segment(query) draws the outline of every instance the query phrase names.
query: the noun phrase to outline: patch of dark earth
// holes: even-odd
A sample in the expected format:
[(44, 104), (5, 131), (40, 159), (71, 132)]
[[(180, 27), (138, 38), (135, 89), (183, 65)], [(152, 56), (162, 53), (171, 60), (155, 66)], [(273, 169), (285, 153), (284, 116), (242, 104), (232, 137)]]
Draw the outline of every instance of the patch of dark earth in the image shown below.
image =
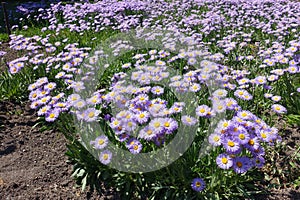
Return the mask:
[(25, 200), (40, 199), (49, 199), (53, 200), (60, 199), (64, 200), (71, 199), (97, 199), (101, 200), (110, 199), (115, 199), (116, 195), (112, 191), (108, 191), (104, 194), (100, 195), (95, 192), (92, 193), (88, 190), (81, 192), (81, 187), (75, 187), (75, 182), (71, 176), (72, 172), (72, 166), (67, 163), (67, 156), (65, 156), (66, 148), (66, 140), (62, 134), (57, 132), (49, 131), (40, 132), (38, 126), (34, 127), (37, 122), (37, 114), (29, 109), (29, 104), (23, 105), (10, 102), (0, 102), (0, 199), (6, 200), (15, 199)]
[(3, 51), (7, 53), (3, 56), (0, 56), (0, 75), (3, 71), (8, 70), (8, 68), (7, 63), (18, 58), (21, 55), (20, 52), (19, 52), (15, 50), (11, 49), (9, 43), (5, 42), (2, 42), (1, 46), (0, 44), (0, 51)]

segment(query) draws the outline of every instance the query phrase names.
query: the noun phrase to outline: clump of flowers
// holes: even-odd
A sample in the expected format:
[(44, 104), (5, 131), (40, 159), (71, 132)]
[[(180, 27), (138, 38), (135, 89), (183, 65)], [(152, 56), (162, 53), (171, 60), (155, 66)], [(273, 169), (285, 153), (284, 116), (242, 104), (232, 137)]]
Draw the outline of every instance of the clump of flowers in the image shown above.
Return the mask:
[[(37, 16), (38, 20), (45, 19), (51, 24), (41, 30), (46, 36), (25, 37), (21, 35), (11, 35), (10, 49), (28, 53), (24, 56), (7, 63), (11, 74), (19, 73), (24, 67), (31, 67), (36, 71), (42, 70), (45, 74), (28, 87), (32, 110), (36, 109), (39, 117), (43, 117), (48, 122), (55, 122), (63, 112), (69, 112), (76, 116), (80, 124), (104, 123), (107, 129), (107, 133), (88, 134), (87, 141), (83, 142), (86, 146), (90, 145), (97, 155), (97, 159), (104, 165), (108, 165), (114, 160), (114, 152), (109, 147), (110, 139), (134, 155), (140, 155), (148, 151), (164, 148), (178, 133), (181, 126), (195, 126), (199, 128), (196, 136), (207, 136), (209, 145), (213, 148), (212, 152), (219, 152), (211, 158), (221, 172), (230, 170), (237, 174), (243, 174), (254, 168), (263, 168), (265, 161), (265, 149), (281, 141), (278, 129), (268, 125), (269, 121), (260, 119), (261, 110), (268, 111), (277, 116), (287, 113), (287, 92), (298, 95), (300, 87), (292, 82), (299, 76), (300, 49), (299, 32), (299, 4), (286, 1), (255, 1), (251, 2), (243, 0), (233, 1), (191, 1), (153, 2), (125, 0), (121, 1), (103, 1), (68, 4), (56, 3)], [(56, 40), (56, 36), (67, 30), (79, 37), (88, 37), (86, 32), (100, 33), (109, 30), (125, 32), (135, 27), (135, 37), (146, 39), (142, 45), (161, 37), (160, 43), (146, 52), (132, 54), (116, 64), (102, 62), (108, 58), (121, 56), (124, 51), (135, 51), (134, 46), (124, 38), (107, 45), (112, 50), (110, 55), (105, 53), (106, 48), (93, 52), (94, 56), (89, 57), (91, 48), (82, 47), (65, 39)], [(208, 184), (201, 178), (190, 179), (188, 187), (197, 192), (203, 191)], [(94, 78), (101, 71), (106, 83), (95, 88), (95, 92), (88, 93), (89, 85), (100, 80)], [(190, 101), (192, 110), (186, 102), (176, 100), (176, 95), (185, 97), (189, 92), (198, 97), (197, 101)], [(203, 124), (219, 119), (215, 128), (208, 134), (201, 129)], [(192, 169), (192, 177), (203, 177), (198, 166)], [(57, 19), (58, 15), (62, 16), (64, 23)], [(96, 37), (87, 39), (93, 44)], [(284, 8), (288, 12), (275, 12)], [(281, 90), (283, 84), (288, 91)], [(194, 112), (185, 113), (189, 109)], [(149, 28), (155, 31), (145, 31)]]

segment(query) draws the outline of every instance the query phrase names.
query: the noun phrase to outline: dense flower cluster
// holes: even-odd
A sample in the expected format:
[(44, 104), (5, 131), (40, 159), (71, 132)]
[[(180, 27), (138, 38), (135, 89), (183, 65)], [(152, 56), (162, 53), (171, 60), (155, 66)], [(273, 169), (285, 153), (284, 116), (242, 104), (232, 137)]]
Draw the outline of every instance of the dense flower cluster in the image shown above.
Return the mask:
[[(141, 153), (145, 144), (153, 142), (158, 146), (162, 146), (167, 136), (175, 133), (181, 125), (193, 126), (199, 122), (199, 118), (211, 119), (226, 112), (232, 114), (233, 118), (221, 120), (214, 131), (209, 137), (209, 142), (212, 146), (220, 148), (223, 152), (215, 158), (218, 166), (222, 169), (232, 169), (237, 173), (244, 173), (254, 167), (261, 168), (264, 164), (265, 147), (281, 140), (276, 128), (268, 126), (250, 107), (258, 101), (265, 102), (266, 108), (277, 114), (287, 113), (283, 99), (276, 89), (276, 84), (284, 79), (299, 76), (300, 48), (299, 32), (300, 20), (300, 3), (281, 0), (241, 0), (233, 1), (225, 0), (161, 1), (102, 0), (92, 3), (54, 4), (48, 9), (41, 9), (37, 20), (48, 20), (50, 25), (41, 29), (49, 35), (28, 37), (21, 35), (11, 35), (10, 48), (19, 51), (28, 51), (26, 55), (8, 63), (10, 74), (16, 74), (26, 67), (32, 67), (36, 70), (43, 69), (54, 78), (42, 77), (29, 86), (30, 93), (29, 98), (32, 102), (31, 108), (38, 110), (38, 115), (45, 117), (46, 121), (53, 122), (58, 118), (61, 112), (73, 112), (80, 121), (97, 122), (100, 117), (105, 119), (119, 141), (125, 143), (125, 147), (133, 154)], [(91, 79), (100, 68), (111, 68), (116, 66), (99, 64), (99, 59), (108, 57), (104, 49), (94, 52), (94, 56), (88, 58), (91, 49), (82, 47), (77, 43), (68, 43), (68, 39), (55, 40), (55, 36), (66, 30), (84, 35), (87, 31), (100, 32), (104, 30), (128, 31), (135, 28), (135, 36), (150, 41), (162, 36), (162, 49), (152, 49), (144, 54), (133, 54), (131, 60), (120, 65), (121, 72), (113, 75), (110, 87), (98, 90), (85, 99), (82, 94), (87, 88), (86, 84), (96, 80)], [(198, 96), (213, 84), (222, 86), (217, 89), (213, 89), (205, 101), (199, 101), (194, 110), (195, 116), (182, 114), (186, 104), (178, 101), (171, 102), (166, 97), (167, 87), (181, 95), (191, 92)], [(113, 153), (106, 149), (108, 142), (107, 135), (94, 136), (90, 143), (96, 150), (100, 150), (99, 159), (103, 164), (109, 164), (113, 158)], [(111, 44), (112, 54), (117, 57), (124, 50), (135, 50), (125, 39)], [(192, 181), (191, 188), (198, 192), (206, 188), (203, 179), (197, 178)], [(117, 113), (102, 113), (102, 109), (114, 105), (120, 109)], [(170, 74), (169, 68), (180, 70), (178, 74)], [(292, 92), (300, 92), (300, 88), (291, 88)], [(61, 15), (63, 23), (56, 17)], [(80, 74), (81, 80), (74, 79)], [(131, 69), (131, 74), (124, 73)], [(158, 31), (146, 32), (149, 29)], [(169, 31), (165, 36), (160, 34)]]
[[(232, 120), (224, 120), (220, 121), (214, 133), (209, 136), (209, 142), (214, 146), (222, 146), (225, 150), (226, 153), (221, 154), (217, 157), (216, 161), (219, 167), (223, 169), (228, 169), (232, 167), (236, 173), (244, 173), (252, 167), (257, 167), (261, 168), (264, 164), (265, 160), (264, 159), (265, 152), (262, 143), (272, 145), (276, 142), (281, 140), (277, 129), (269, 127), (265, 122), (250, 112), (242, 110), (236, 113)], [(252, 156), (246, 156), (250, 154)]]

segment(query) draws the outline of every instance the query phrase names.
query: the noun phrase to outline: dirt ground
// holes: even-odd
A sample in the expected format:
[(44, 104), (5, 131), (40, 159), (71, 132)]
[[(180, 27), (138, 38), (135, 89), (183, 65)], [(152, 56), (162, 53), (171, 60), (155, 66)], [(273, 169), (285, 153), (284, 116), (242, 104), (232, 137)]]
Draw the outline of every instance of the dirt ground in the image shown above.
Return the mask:
[(24, 199), (28, 200), (37, 199), (64, 199), (113, 199), (109, 190), (107, 194), (99, 195), (95, 193), (90, 194), (88, 191), (82, 192), (80, 188), (74, 187), (75, 183), (70, 176), (72, 173), (72, 166), (67, 163), (67, 158), (64, 154), (66, 151), (66, 141), (61, 133), (50, 131), (40, 132), (38, 127), (33, 127), (37, 121), (36, 113), (32, 112), (28, 105), (20, 105), (10, 102), (1, 102), (0, 105), (0, 199), (6, 200), (15, 199)]

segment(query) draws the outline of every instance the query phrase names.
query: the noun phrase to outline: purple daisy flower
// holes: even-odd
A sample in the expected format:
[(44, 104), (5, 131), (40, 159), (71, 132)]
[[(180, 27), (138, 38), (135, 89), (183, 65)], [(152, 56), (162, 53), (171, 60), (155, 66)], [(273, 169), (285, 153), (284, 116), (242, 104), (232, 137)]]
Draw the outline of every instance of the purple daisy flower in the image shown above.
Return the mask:
[(133, 154), (137, 154), (141, 152), (142, 148), (142, 145), (139, 141), (138, 143), (136, 143), (129, 148), (129, 151)]
[(52, 109), (54, 110), (49, 110), (45, 115), (45, 120), (48, 122), (52, 122), (56, 120), (58, 118), (59, 114), (59, 110), (57, 109)]
[(19, 71), (22, 69), (15, 66), (11, 66), (10, 68), (9, 66), (9, 71), (11, 74), (15, 74), (19, 72)]
[(186, 125), (191, 126), (195, 125), (198, 121), (196, 118), (186, 115), (182, 116), (181, 119), (182, 123)]
[(236, 141), (241, 144), (247, 144), (250, 139), (250, 136), (248, 132), (246, 131), (240, 131), (236, 133), (235, 136)]
[(142, 145), (139, 140), (138, 140), (134, 138), (133, 138), (131, 139), (130, 139), (126, 145), (126, 146), (132, 154), (136, 154), (140, 153), (140, 152), (142, 149)]
[(124, 131), (131, 132), (135, 130), (137, 125), (134, 121), (135, 120), (129, 120), (125, 119), (127, 120), (122, 120), (124, 129), (126, 130)]
[(257, 130), (257, 135), (260, 140), (265, 142), (269, 142), (271, 139), (270, 130), (266, 129), (260, 129), (262, 130)]
[(135, 117), (134, 117), (137, 122), (141, 124), (142, 124), (146, 123), (149, 119), (150, 115), (149, 112), (145, 111), (140, 111), (142, 112), (137, 112), (139, 113), (135, 114)]
[(257, 137), (253, 137), (252, 139), (251, 136), (247, 144), (244, 145), (245, 147), (251, 151), (258, 149), (260, 147), (259, 140)]
[(237, 113), (237, 115), (238, 117), (244, 120), (248, 120), (253, 117), (253, 115), (250, 111), (244, 110), (240, 111)]
[(163, 88), (159, 86), (154, 86), (156, 87), (152, 87), (151, 92), (154, 94), (159, 96), (160, 95), (164, 93), (164, 88)]
[(198, 92), (201, 88), (200, 84), (196, 83), (193, 83), (189, 88), (190, 91), (194, 92)]
[(92, 97), (88, 98), (86, 102), (91, 105), (101, 104), (100, 103), (102, 102), (101, 95), (97, 94), (93, 95)]
[(212, 108), (210, 108), (206, 105), (201, 105), (197, 107), (196, 110), (196, 115), (197, 115), (201, 117), (205, 117), (207, 114), (211, 109)]
[(100, 111), (94, 108), (89, 108), (85, 110), (84, 112), (84, 114), (85, 112), (84, 117), (85, 115), (84, 120), (88, 122), (96, 121), (98, 116), (100, 113)]
[(241, 146), (240, 146), (239, 142), (234, 139), (225, 138), (224, 143), (223, 141), (223, 145), (227, 152), (230, 153), (235, 154), (241, 150)]
[(86, 106), (86, 102), (84, 100), (80, 99), (76, 101), (71, 103), (71, 104), (74, 108), (79, 109), (84, 108), (82, 107)]
[(286, 113), (287, 111), (287, 109), (283, 106), (279, 104), (275, 104), (271, 106), (272, 110), (277, 113), (282, 114)]
[(51, 108), (52, 107), (47, 105), (39, 109), (38, 114), (37, 112), (38, 116), (46, 115), (45, 114), (50, 111)]
[(271, 100), (275, 102), (279, 102), (281, 100), (281, 96), (275, 95), (277, 96), (273, 96), (272, 95)]
[(139, 138), (140, 138), (144, 139), (148, 141), (150, 140), (154, 140), (157, 136), (157, 134), (152, 130), (154, 129), (148, 126), (147, 126), (145, 127), (144, 128), (140, 130), (139, 134)]
[(42, 97), (39, 101), (39, 104), (42, 105), (44, 105), (48, 103), (51, 99), (51, 97), (49, 96), (44, 96), (46, 97)]
[(252, 159), (253, 163), (254, 166), (258, 168), (262, 168), (264, 166), (265, 162), (265, 161), (264, 157), (260, 156), (257, 156)]
[(100, 162), (105, 165), (109, 164), (111, 161), (112, 157), (112, 153), (108, 150), (105, 150), (101, 152), (99, 158)]
[(108, 139), (107, 136), (103, 135), (102, 135), (98, 137), (93, 141), (93, 144), (96, 150), (97, 149), (102, 149), (106, 147), (108, 143)]
[(47, 77), (43, 77), (41, 78), (36, 81), (36, 85), (39, 87), (47, 83), (48, 83), (48, 78)]
[(218, 155), (216, 159), (216, 162), (219, 167), (223, 169), (230, 169), (228, 168), (232, 167), (233, 163), (233, 161), (231, 157), (227, 154), (223, 153), (223, 154)]
[(210, 135), (208, 139), (209, 143), (214, 146), (220, 146), (222, 143), (222, 138), (220, 134), (214, 133)]
[(244, 173), (248, 171), (251, 167), (251, 161), (248, 157), (244, 156), (242, 157), (237, 157), (233, 159), (233, 169), (235, 172), (241, 174), (239, 173)]
[(265, 151), (264, 147), (260, 146), (258, 149), (254, 150), (251, 151), (252, 155), (256, 157), (259, 156), (264, 156), (265, 155)]
[(67, 103), (61, 102), (56, 102), (53, 106), (53, 107), (58, 109), (62, 112), (65, 112), (69, 110), (69, 105)]
[(46, 90), (46, 89), (39, 88), (37, 91), (38, 93), (38, 97), (41, 98), (45, 97), (50, 94), (50, 90)]
[(56, 88), (56, 83), (52, 82), (49, 83), (44, 86), (45, 91), (46, 90), (49, 90), (50, 91)]
[(29, 95), (29, 99), (32, 101), (36, 101), (39, 97), (38, 92), (38, 90), (34, 90), (32, 91), (31, 91)]
[(154, 132), (154, 133), (158, 135), (159, 134), (163, 133), (164, 131), (164, 120), (165, 122), (164, 118), (155, 118), (151, 120), (149, 124), (149, 128), (151, 128)]
[(236, 100), (232, 98), (227, 98), (223, 101), (225, 101), (226, 108), (229, 110), (235, 110), (235, 109), (238, 105), (238, 104)]
[(191, 184), (192, 189), (197, 192), (199, 192), (205, 189), (205, 183), (203, 179), (199, 178), (194, 178)]
[(130, 135), (129, 135), (125, 133), (121, 133), (123, 134), (119, 134), (119, 140), (120, 142), (124, 142), (128, 139)]
[(72, 94), (70, 95), (69, 95), (67, 99), (70, 104), (72, 104), (77, 101), (81, 99), (80, 95), (78, 94)]
[(173, 132), (178, 129), (178, 125), (177, 121), (171, 118), (166, 118), (162, 121), (164, 121), (163, 126), (167, 134), (171, 134)]

